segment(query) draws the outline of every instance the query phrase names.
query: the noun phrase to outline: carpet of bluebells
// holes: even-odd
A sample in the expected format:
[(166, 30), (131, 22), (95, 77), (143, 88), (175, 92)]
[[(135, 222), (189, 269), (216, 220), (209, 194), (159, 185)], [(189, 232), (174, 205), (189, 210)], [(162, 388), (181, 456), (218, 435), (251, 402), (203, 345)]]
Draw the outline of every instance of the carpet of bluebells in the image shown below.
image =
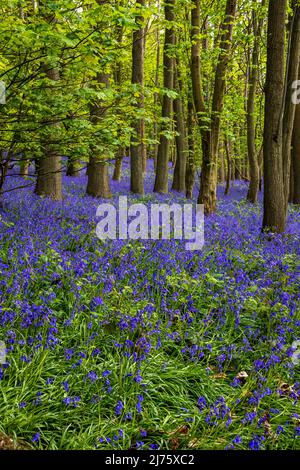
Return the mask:
[[(300, 364), (296, 341), (300, 339), (300, 257), (300, 209), (291, 206), (287, 234), (278, 236), (261, 233), (261, 203), (253, 206), (246, 202), (247, 185), (243, 182), (235, 182), (229, 196), (224, 196), (224, 188), (220, 186), (218, 214), (207, 217), (205, 227), (205, 248), (199, 252), (186, 251), (184, 241), (100, 241), (95, 234), (98, 200), (85, 196), (86, 175), (64, 179), (65, 199), (60, 204), (34, 195), (30, 177), (26, 182), (13, 173), (7, 179), (0, 212), (0, 338), (7, 346), (7, 361), (0, 366), (0, 434), (36, 449), (300, 449)], [(146, 179), (146, 193), (141, 202), (173, 202), (184, 200), (177, 193), (161, 196), (152, 194), (153, 172), (150, 164)], [(114, 198), (129, 193), (129, 165), (125, 160), (123, 182), (111, 182)], [(11, 191), (15, 186), (27, 186), (20, 189)]]

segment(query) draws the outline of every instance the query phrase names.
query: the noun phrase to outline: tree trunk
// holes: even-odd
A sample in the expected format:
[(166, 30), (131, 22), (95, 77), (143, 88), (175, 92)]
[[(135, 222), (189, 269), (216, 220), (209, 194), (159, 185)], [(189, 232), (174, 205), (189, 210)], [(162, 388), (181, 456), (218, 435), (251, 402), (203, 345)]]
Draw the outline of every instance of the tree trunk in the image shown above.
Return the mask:
[[(111, 197), (110, 183), (109, 180), (108, 165), (106, 161), (103, 161), (103, 156), (102, 158), (96, 155), (97, 150), (92, 147), (87, 170), (88, 180), (86, 194), (94, 197), (108, 199)], [(106, 110), (104, 109), (102, 101), (98, 101), (90, 104), (90, 120), (96, 127), (98, 123), (105, 115)], [(110, 86), (109, 85), (109, 75), (106, 73), (98, 73), (96, 78), (97, 82), (96, 89)]]
[(233, 23), (235, 16), (237, 0), (227, 0), (224, 20), (221, 26), (221, 36), (220, 47), (221, 51), (217, 63), (210, 121), (211, 121), (210, 129), (207, 129), (207, 120), (205, 116), (206, 109), (203, 95), (201, 77), (200, 42), (200, 0), (193, 0), (194, 6), (192, 13), (192, 78), (194, 99), (198, 122), (200, 126), (202, 142), (202, 166), (200, 186), (200, 190), (198, 198), (198, 203), (204, 205), (204, 210), (206, 214), (210, 214), (216, 210), (217, 194), (217, 162), (220, 128), (220, 120), (222, 111), (225, 88), (225, 77), (229, 59), (229, 53), (232, 41)]
[(68, 157), (66, 175), (72, 177), (76, 177), (80, 176), (80, 164), (78, 160), (71, 157)]
[(293, 5), (293, 15), (290, 26), (290, 34), (286, 80), (285, 87), (284, 115), (283, 118), (283, 139), (282, 150), (283, 154), (282, 158), (283, 170), (283, 180), (285, 197), (286, 213), (288, 209), (288, 203), (290, 184), (291, 152), (292, 139), (296, 107), (291, 98), (292, 85), (299, 77), (300, 42), (300, 6), (297, 6), (298, 0), (294, 0)]
[(229, 52), (231, 47), (233, 30), (233, 21), (235, 17), (237, 0), (227, 0), (226, 7), (225, 18), (221, 28), (221, 40), (220, 47), (221, 51), (218, 60), (215, 77), (215, 81), (212, 106), (211, 126), (210, 139), (210, 145), (208, 149), (205, 147), (206, 152), (203, 153), (203, 158), (200, 189), (198, 200), (198, 204), (204, 204), (205, 214), (215, 213), (217, 200), (217, 160), (219, 141), (221, 113), (222, 113), (225, 88), (225, 77), (229, 59)]
[(196, 114), (197, 123), (200, 129), (201, 134), (202, 150), (203, 157), (209, 153), (210, 141), (210, 133), (207, 127), (208, 125), (207, 121), (205, 120), (206, 110), (205, 102), (203, 94), (201, 65), (201, 42), (200, 35), (201, 31), (200, 8), (200, 0), (193, 0), (193, 7), (191, 14), (191, 39), (192, 43), (191, 50), (191, 72), (192, 84), (193, 98)]
[(173, 178), (172, 189), (179, 192), (184, 192), (186, 188), (185, 187), (186, 167), (187, 149), (186, 132), (184, 114), (184, 107), (183, 102), (181, 97), (182, 91), (182, 85), (181, 81), (179, 77), (179, 69), (178, 58), (175, 62), (174, 75), (174, 86), (178, 94), (177, 98), (174, 101), (175, 129), (177, 133), (175, 140), (176, 140), (176, 144), (177, 156), (174, 171)]
[[(145, 169), (145, 165), (144, 161), (145, 157), (145, 151), (144, 142), (145, 134), (144, 119), (140, 117), (142, 111), (144, 107), (144, 67), (145, 45), (144, 37), (145, 29), (143, 25), (144, 19), (141, 12), (136, 19), (136, 23), (139, 27), (133, 34), (132, 59), (132, 84), (136, 85), (138, 88), (139, 95), (135, 104), (136, 109), (139, 117), (135, 121), (133, 126), (134, 130), (134, 135), (131, 142), (131, 192), (138, 194), (144, 194), (144, 180), (143, 176)], [(145, 0), (137, 0), (137, 4), (144, 8), (145, 4)]]
[[(259, 184), (259, 168), (256, 149), (255, 138), (255, 102), (258, 79), (259, 56), (260, 52), (260, 37), (263, 24), (263, 20), (257, 21), (257, 14), (255, 10), (253, 10), (252, 15), (254, 39), (254, 43), (252, 57), (252, 62), (250, 72), (247, 105), (247, 140), (248, 156), (250, 168), (250, 183), (247, 198), (250, 203), (257, 203)], [(261, 5), (264, 6), (265, 2), (264, 0)]]
[(232, 170), (232, 180), (235, 181), (239, 180), (240, 178), (241, 172), (240, 167), (241, 169), (241, 159), (239, 158), (234, 158), (233, 164), (232, 166), (234, 170), (233, 172)]
[(284, 95), (284, 64), (285, 42), (285, 32), (286, 10), (287, 4), (286, 0), (269, 0), (268, 25), (267, 56), (266, 95), (264, 139), (264, 208), (263, 229), (271, 230), (273, 232), (284, 232), (286, 224), (286, 213), (284, 187), (283, 177), (282, 146), (282, 107)]
[(186, 197), (191, 200), (195, 181), (195, 158), (194, 153), (195, 155), (194, 136), (194, 109), (192, 99), (192, 93), (189, 89), (188, 106), (187, 126), (188, 132), (188, 152), (186, 164)]
[(20, 163), (20, 176), (26, 178), (29, 176), (29, 160), (23, 157)]
[(111, 178), (115, 181), (120, 181), (121, 179), (121, 174), (123, 157), (125, 153), (125, 152), (124, 148), (120, 147), (119, 146), (118, 152), (116, 156), (114, 169), (113, 178)]
[(263, 145), (262, 145), (258, 155), (258, 159), (259, 173), (259, 191), (262, 191), (263, 181)]
[[(170, 140), (166, 133), (170, 131), (171, 127), (170, 121), (172, 116), (172, 98), (165, 93), (163, 97), (162, 114), (163, 121), (162, 126), (160, 140), (157, 157), (156, 180), (155, 178), (154, 192), (164, 193), (168, 193), (168, 176), (170, 149)], [(174, 12), (175, 0), (168, 0), (165, 4), (165, 19), (167, 23), (166, 25), (164, 51), (164, 88), (169, 90), (173, 89), (173, 77), (174, 59), (173, 59), (175, 40), (174, 26), (175, 16)]]
[(98, 198), (102, 198), (107, 199), (111, 197), (111, 193), (109, 181), (108, 167), (107, 163), (98, 159), (97, 157), (91, 156), (90, 158), (88, 172), (88, 182), (86, 194)]
[(222, 148), (222, 149), (219, 153), (219, 157), (218, 174), (218, 180), (221, 184), (222, 183), (224, 182), (226, 178), (225, 177), (224, 158), (224, 150), (226, 150)]
[[(56, 133), (57, 127), (59, 127), (58, 123), (54, 121), (47, 124), (50, 131), (50, 140), (48, 136), (47, 141), (42, 142), (43, 155), (39, 159), (37, 167), (37, 177), (35, 189), (35, 193), (40, 196), (47, 196), (58, 201), (62, 200), (62, 164), (60, 155), (58, 153), (55, 143), (51, 142), (52, 136), (51, 128), (53, 131), (53, 137)], [(43, 64), (43, 68), (46, 76), (49, 80), (54, 82), (60, 80), (60, 75), (58, 70), (48, 68), (47, 64)], [(55, 137), (53, 139), (55, 142)]]
[[(155, 88), (158, 89), (159, 85), (159, 81), (160, 59), (161, 52), (160, 29), (159, 25), (156, 30), (156, 41), (157, 45), (156, 56), (155, 82)], [(157, 119), (155, 116), (154, 120), (153, 135), (154, 140), (158, 142), (154, 144), (153, 150), (154, 168), (156, 172), (157, 160), (158, 148), (159, 128)], [(154, 96), (154, 112), (156, 112), (158, 107), (159, 95), (157, 91), (155, 91)], [(158, 0), (157, 5), (158, 15), (160, 15), (161, 7), (160, 0)]]
[[(112, 179), (115, 181), (121, 181), (122, 160), (125, 155), (125, 150), (123, 146), (119, 144), (118, 150), (117, 148), (116, 154), (114, 170)], [(116, 63), (115, 68), (115, 84), (118, 92), (121, 96), (122, 88), (122, 75), (123, 65), (121, 57)], [(120, 24), (116, 24), (116, 36), (119, 47), (122, 47), (123, 41), (124, 27)], [(117, 114), (121, 116), (123, 110), (119, 109), (120, 97), (116, 101), (117, 110)], [(119, 7), (124, 7), (124, 1), (122, 0), (118, 2)], [(119, 132), (122, 130), (120, 128)]]
[(300, 204), (300, 105), (296, 105), (296, 110), (294, 124), (293, 136), (292, 147), (292, 168), (291, 175), (292, 187), (291, 202), (295, 204)]
[(62, 170), (61, 159), (57, 156), (57, 152), (54, 150), (52, 151), (50, 146), (46, 146), (48, 147), (44, 147), (45, 151), (45, 155), (41, 157), (39, 162), (37, 179), (35, 189), (35, 193), (40, 196), (46, 196), (50, 197), (54, 200), (62, 200), (62, 189), (61, 176)]
[(231, 179), (232, 175), (232, 167), (231, 148), (231, 141), (228, 139), (226, 137), (224, 143), (225, 147), (227, 164), (226, 184), (225, 191), (225, 195), (228, 195), (230, 190)]

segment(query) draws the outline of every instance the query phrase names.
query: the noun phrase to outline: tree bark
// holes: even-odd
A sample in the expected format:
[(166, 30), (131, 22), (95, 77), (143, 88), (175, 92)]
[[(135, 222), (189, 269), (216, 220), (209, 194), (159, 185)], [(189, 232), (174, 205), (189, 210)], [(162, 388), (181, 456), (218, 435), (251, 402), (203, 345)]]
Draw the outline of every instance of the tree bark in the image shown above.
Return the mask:
[(291, 180), (291, 184), (292, 188), (290, 201), (294, 204), (300, 204), (300, 105), (296, 105), (296, 110), (294, 124), (293, 136), (292, 145), (292, 163)]
[(201, 24), (200, 17), (200, 0), (193, 0), (193, 8), (191, 14), (191, 39), (192, 43), (191, 50), (191, 70), (192, 86), (193, 98), (196, 114), (197, 123), (199, 127), (201, 135), (202, 151), (203, 156), (209, 154), (210, 140), (210, 134), (207, 121), (205, 120), (206, 112), (205, 100), (204, 99), (202, 83), (201, 58), (201, 42), (200, 35), (201, 31), (200, 24)]
[(68, 157), (67, 164), (67, 168), (66, 175), (72, 177), (76, 177), (80, 176), (80, 164), (78, 160), (71, 157)]
[(225, 88), (225, 77), (229, 59), (229, 52), (231, 47), (233, 30), (233, 21), (235, 17), (237, 0), (227, 0), (226, 6), (225, 17), (224, 21), (221, 26), (221, 40), (220, 47), (221, 51), (218, 60), (216, 71), (212, 105), (211, 126), (209, 144), (209, 148), (205, 147), (206, 152), (203, 152), (203, 159), (201, 176), (200, 189), (198, 200), (198, 204), (204, 204), (205, 214), (215, 213), (217, 200), (217, 159), (219, 142), (221, 115), (223, 107), (223, 103)]
[[(96, 156), (95, 154), (97, 150), (92, 148), (87, 169), (88, 180), (86, 194), (98, 198), (110, 199), (111, 195), (108, 168), (107, 162), (103, 160), (103, 157)], [(90, 118), (92, 123), (96, 126), (105, 115), (106, 111), (101, 100), (90, 104)], [(98, 73), (96, 78), (97, 84), (97, 88), (102, 87), (109, 87), (109, 75), (106, 73)]]
[(186, 197), (190, 200), (192, 197), (195, 180), (195, 157), (194, 134), (194, 108), (192, 98), (192, 92), (193, 91), (189, 90), (188, 103), (187, 127), (188, 133), (188, 152), (186, 164)]
[(26, 178), (29, 176), (29, 160), (25, 158), (24, 159), (24, 155), (20, 163), (20, 176)]
[(111, 193), (109, 179), (108, 169), (108, 165), (106, 162), (99, 160), (96, 156), (91, 156), (90, 158), (88, 172), (88, 177), (87, 194), (94, 197), (99, 198), (109, 199), (111, 197)]
[(266, 96), (264, 138), (264, 206), (263, 229), (275, 232), (284, 232), (286, 224), (286, 213), (283, 174), (283, 169), (282, 152), (283, 148), (282, 141), (282, 107), (284, 96), (284, 64), (285, 42), (285, 30), (286, 12), (287, 4), (286, 0), (269, 0), (268, 25), (267, 52)]
[[(133, 34), (132, 59), (132, 84), (137, 85), (138, 86), (139, 96), (135, 105), (138, 116), (135, 120), (133, 127), (134, 129), (134, 135), (131, 142), (131, 192), (138, 194), (144, 194), (144, 177), (145, 165), (144, 161), (145, 157), (145, 149), (144, 145), (145, 133), (144, 120), (141, 116), (141, 113), (144, 107), (144, 94), (143, 90), (144, 86), (144, 66), (145, 44), (144, 36), (145, 34), (145, 29), (143, 25), (144, 19), (141, 13), (136, 17), (136, 24), (138, 27)], [(137, 4), (144, 8), (145, 4), (145, 0), (137, 0)]]
[(232, 167), (231, 148), (231, 141), (227, 138), (226, 137), (224, 142), (226, 155), (227, 165), (226, 184), (225, 191), (225, 195), (228, 195), (230, 190), (231, 181), (232, 175)]
[(224, 157), (224, 155), (225, 149), (223, 148), (221, 149), (219, 149), (219, 157), (218, 174), (218, 180), (221, 184), (222, 183), (224, 182), (226, 178), (225, 177)]
[(297, 80), (299, 76), (300, 43), (300, 6), (297, 6), (298, 0), (294, 0), (293, 5), (293, 16), (290, 25), (290, 36), (288, 56), (287, 71), (285, 87), (285, 97), (283, 123), (283, 139), (282, 150), (283, 154), (282, 158), (283, 170), (283, 179), (285, 199), (286, 213), (288, 209), (288, 203), (290, 184), (291, 152), (292, 139), (296, 107), (291, 98), (292, 83)]
[[(255, 10), (252, 11), (252, 16), (254, 39), (252, 58), (249, 81), (247, 105), (247, 140), (248, 156), (250, 168), (250, 183), (247, 198), (250, 203), (257, 203), (259, 184), (259, 167), (257, 157), (257, 153), (255, 141), (255, 102), (258, 79), (258, 73), (260, 49), (260, 37), (263, 24), (263, 19), (257, 20), (257, 14)], [(263, 7), (266, 1), (263, 1), (261, 5)]]
[[(158, 25), (156, 32), (156, 41), (157, 47), (156, 54), (156, 58), (155, 81), (155, 88), (158, 89), (159, 85), (159, 77), (161, 48), (160, 31), (160, 26)], [(154, 118), (153, 139), (158, 142), (154, 144), (153, 150), (154, 168), (156, 172), (157, 160), (158, 148), (159, 128), (157, 118)], [(159, 96), (158, 92), (155, 90), (154, 97), (154, 111), (156, 112), (158, 106)], [(160, 15), (161, 7), (160, 0), (158, 0), (157, 3), (158, 15)]]
[[(55, 142), (51, 142), (51, 131), (50, 134), (50, 140), (48, 137), (46, 141), (42, 142), (43, 155), (39, 159), (37, 170), (37, 177), (35, 189), (35, 193), (40, 196), (46, 196), (58, 201), (62, 200), (62, 164), (60, 155), (58, 153)], [(54, 68), (48, 68), (47, 64), (43, 64), (43, 68), (46, 76), (51, 82), (59, 81), (60, 77), (59, 70)], [(47, 124), (49, 129), (53, 129), (53, 135), (55, 135), (55, 131), (60, 124), (54, 121)]]
[(201, 43), (200, 36), (200, 0), (193, 0), (194, 7), (192, 10), (192, 78), (194, 99), (198, 122), (200, 126), (202, 142), (202, 167), (198, 203), (204, 205), (205, 214), (210, 214), (216, 210), (217, 194), (217, 163), (220, 129), (220, 124), (225, 88), (225, 77), (229, 59), (229, 54), (232, 42), (233, 22), (235, 16), (237, 0), (227, 0), (226, 4), (225, 17), (220, 29), (221, 31), (220, 52), (216, 69), (209, 129), (207, 120), (206, 109), (202, 90), (201, 71), (200, 48)]
[[(168, 186), (170, 147), (170, 140), (166, 134), (171, 128), (170, 122), (172, 115), (172, 98), (165, 93), (163, 97), (162, 114), (163, 121), (161, 131), (160, 142), (158, 147), (157, 162), (156, 175), (154, 188), (154, 192), (163, 193), (168, 193)], [(165, 19), (167, 23), (165, 33), (164, 56), (164, 88), (169, 90), (173, 89), (174, 50), (175, 40), (174, 26), (175, 16), (174, 12), (175, 0), (168, 0), (165, 4)]]
[(178, 94), (174, 101), (175, 129), (177, 134), (175, 139), (176, 143), (177, 156), (174, 171), (173, 178), (172, 189), (179, 192), (184, 192), (186, 188), (185, 185), (186, 169), (187, 149), (186, 132), (184, 114), (184, 107), (181, 95), (182, 93), (182, 84), (179, 75), (179, 65), (178, 58), (175, 62), (174, 73), (174, 86)]
[(125, 149), (123, 147), (119, 147), (118, 150), (118, 152), (116, 156), (114, 170), (112, 179), (115, 181), (121, 181), (121, 173), (122, 167), (123, 157), (125, 153)]
[[(125, 155), (125, 150), (123, 146), (119, 144), (116, 154), (114, 170), (112, 179), (115, 181), (121, 181), (122, 162)], [(120, 94), (121, 93), (123, 64), (121, 57), (116, 63), (115, 70), (115, 84), (117, 88), (117, 92)], [(123, 25), (117, 24), (116, 29), (116, 36), (118, 44), (121, 48), (123, 41), (124, 30)], [(117, 112), (120, 116), (122, 112), (118, 106), (120, 102), (120, 98), (118, 98), (116, 104), (118, 109)], [(124, 6), (123, 0), (118, 2), (120, 8)]]

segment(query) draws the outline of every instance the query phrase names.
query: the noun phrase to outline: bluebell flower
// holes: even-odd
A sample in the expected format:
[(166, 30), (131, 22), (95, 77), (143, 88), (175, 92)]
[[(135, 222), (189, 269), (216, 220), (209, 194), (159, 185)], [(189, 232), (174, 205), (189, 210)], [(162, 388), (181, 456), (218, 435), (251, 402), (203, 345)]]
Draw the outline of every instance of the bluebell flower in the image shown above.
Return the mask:
[(120, 400), (119, 400), (116, 406), (115, 411), (116, 416), (118, 416), (122, 414), (122, 411), (124, 407), (123, 402)]
[(31, 441), (34, 443), (38, 443), (40, 440), (40, 433), (38, 432), (32, 437)]

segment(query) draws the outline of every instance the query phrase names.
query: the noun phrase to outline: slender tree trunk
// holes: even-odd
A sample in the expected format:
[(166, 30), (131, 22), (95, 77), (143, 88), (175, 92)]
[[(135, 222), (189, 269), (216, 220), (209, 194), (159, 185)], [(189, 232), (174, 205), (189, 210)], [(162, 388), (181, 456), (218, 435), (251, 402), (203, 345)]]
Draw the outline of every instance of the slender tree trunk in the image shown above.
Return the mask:
[(241, 169), (241, 162), (240, 158), (234, 158), (233, 160), (233, 164), (232, 166), (234, 170), (232, 173), (233, 173), (232, 177), (233, 181), (239, 180), (240, 178), (241, 172), (240, 167)]
[[(121, 181), (122, 162), (125, 155), (125, 150), (123, 146), (119, 144), (116, 154), (114, 170), (112, 179), (115, 181)], [(122, 76), (122, 69), (123, 71), (122, 62), (122, 58), (116, 62), (115, 71), (115, 84), (117, 88), (118, 93), (121, 94)], [(118, 24), (116, 27), (116, 35), (119, 47), (121, 47), (123, 42), (123, 37), (124, 31), (123, 25)], [(123, 7), (124, 5), (123, 0), (119, 1), (119, 6)], [(121, 115), (122, 112), (118, 107), (117, 114)], [(116, 105), (119, 106), (120, 99), (118, 99)]]
[(192, 43), (191, 52), (191, 74), (192, 82), (193, 100), (195, 108), (197, 121), (201, 134), (202, 151), (203, 159), (208, 155), (210, 146), (210, 133), (207, 127), (207, 122), (205, 119), (206, 111), (206, 107), (203, 92), (202, 81), (201, 58), (201, 41), (200, 37), (201, 30), (200, 7), (200, 0), (193, 0), (193, 8), (191, 14), (191, 39)]
[(283, 155), (282, 159), (283, 169), (283, 179), (285, 199), (286, 213), (288, 209), (288, 203), (290, 184), (291, 152), (292, 140), (296, 107), (291, 97), (292, 83), (298, 79), (299, 75), (300, 43), (300, 5), (297, 6), (299, 0), (293, 0), (293, 15), (290, 26), (290, 32), (289, 49), (287, 59), (288, 60), (287, 67), (285, 90), (285, 96), (283, 122), (283, 142), (282, 147)]
[[(247, 138), (248, 156), (250, 167), (250, 183), (247, 198), (249, 202), (253, 203), (257, 202), (259, 186), (259, 168), (255, 140), (255, 102), (258, 79), (259, 56), (260, 52), (260, 37), (263, 24), (263, 20), (257, 20), (257, 14), (254, 9), (252, 12), (252, 17), (254, 37), (254, 42), (251, 67), (250, 72), (248, 93), (247, 106)], [(265, 2), (264, 0), (261, 5), (264, 6)]]
[(293, 137), (292, 146), (292, 167), (291, 176), (292, 176), (291, 180), (292, 192), (290, 201), (295, 204), (300, 204), (300, 105), (296, 105), (296, 111), (294, 123)]
[(76, 177), (80, 176), (80, 164), (78, 160), (71, 157), (68, 157), (67, 164), (67, 168), (66, 175), (72, 177)]
[[(144, 194), (144, 180), (143, 175), (145, 170), (144, 155), (145, 150), (144, 145), (145, 132), (144, 123), (144, 119), (140, 117), (141, 111), (144, 107), (144, 63), (145, 47), (144, 34), (145, 36), (144, 19), (141, 12), (136, 19), (136, 23), (139, 27), (133, 34), (132, 59), (132, 84), (138, 86), (139, 95), (135, 105), (136, 109), (139, 114), (133, 125), (135, 134), (132, 138), (131, 147), (131, 192), (138, 194)], [(144, 8), (145, 5), (145, 0), (137, 0), (137, 4)]]
[(147, 155), (146, 136), (146, 124), (144, 118), (142, 121), (141, 137), (142, 139), (142, 160), (143, 178), (146, 174), (147, 168)]
[(284, 232), (286, 224), (286, 213), (283, 174), (282, 149), (282, 107), (284, 95), (284, 64), (285, 42), (285, 27), (287, 3), (286, 0), (269, 0), (268, 24), (267, 57), (266, 96), (264, 137), (264, 208), (263, 229), (267, 229), (273, 232)]
[(227, 0), (224, 20), (221, 26), (221, 36), (220, 47), (221, 51), (218, 60), (215, 76), (214, 90), (212, 103), (211, 120), (211, 125), (209, 131), (207, 128), (207, 119), (205, 119), (206, 108), (203, 96), (201, 76), (201, 69), (200, 48), (201, 44), (200, 35), (200, 0), (193, 0), (194, 7), (192, 10), (192, 77), (194, 100), (198, 121), (200, 126), (202, 142), (202, 166), (200, 188), (198, 199), (198, 204), (204, 204), (204, 209), (206, 214), (210, 214), (216, 210), (217, 195), (217, 163), (220, 128), (220, 121), (223, 105), (223, 101), (225, 89), (225, 77), (229, 59), (229, 54), (232, 41), (233, 23), (235, 16), (237, 0)]
[(224, 21), (221, 26), (221, 41), (220, 45), (221, 53), (220, 53), (216, 70), (212, 107), (210, 142), (209, 148), (204, 149), (208, 152), (203, 152), (203, 159), (201, 177), (200, 190), (198, 200), (198, 204), (204, 204), (205, 214), (215, 213), (217, 200), (217, 160), (219, 141), (221, 113), (222, 113), (225, 88), (225, 77), (229, 59), (229, 52), (231, 47), (233, 30), (233, 22), (235, 17), (237, 0), (227, 0), (226, 6), (225, 17)]
[(20, 163), (20, 176), (26, 178), (29, 176), (29, 160), (24, 158), (23, 157)]
[(182, 84), (179, 75), (179, 65), (178, 58), (175, 62), (174, 75), (174, 86), (178, 94), (177, 98), (174, 101), (175, 129), (177, 133), (175, 140), (176, 140), (176, 146), (177, 154), (173, 177), (172, 189), (179, 192), (184, 192), (186, 188), (185, 185), (186, 170), (187, 148), (186, 132), (184, 114), (184, 107), (183, 102), (181, 97), (182, 91)]
[(119, 147), (118, 150), (118, 152), (116, 156), (114, 169), (113, 176), (113, 180), (116, 181), (120, 181), (121, 179), (121, 173), (122, 167), (123, 157), (125, 153), (125, 149), (123, 147)]
[(227, 138), (225, 138), (224, 145), (225, 143), (225, 148), (227, 164), (226, 184), (225, 191), (225, 195), (229, 194), (231, 181), (232, 167), (231, 148), (231, 141)]
[[(295, 179), (294, 172), (294, 150), (292, 149), (291, 165), (290, 174), (290, 182), (289, 199), (289, 203), (293, 204), (294, 202), (294, 177)], [(292, 145), (294, 145), (294, 135), (293, 133)]]
[(263, 181), (263, 149), (263, 145), (262, 145), (258, 155), (259, 174), (259, 191), (262, 191)]
[[(156, 54), (156, 58), (155, 81), (155, 88), (158, 89), (159, 85), (159, 79), (160, 63), (161, 59), (160, 58), (161, 52), (160, 29), (159, 25), (156, 30), (156, 41), (157, 47)], [(158, 149), (159, 129), (158, 122), (156, 118), (154, 120), (153, 139), (158, 142), (154, 144), (153, 150), (154, 168), (156, 172), (157, 160)], [(154, 109), (156, 113), (158, 105), (159, 95), (157, 91), (155, 91), (154, 96)], [(158, 11), (158, 15), (160, 15), (161, 7), (160, 0), (158, 0), (157, 5)]]
[[(161, 131), (160, 141), (158, 149), (156, 175), (154, 188), (154, 192), (164, 193), (168, 193), (168, 175), (170, 152), (170, 140), (166, 133), (170, 130), (171, 126), (170, 122), (172, 115), (172, 98), (164, 93), (162, 109), (162, 117), (164, 120)], [(167, 23), (166, 25), (164, 51), (164, 88), (169, 89), (173, 89), (174, 48), (175, 42), (175, 37), (174, 26), (175, 16), (174, 12), (175, 0), (168, 0), (165, 4), (165, 18)]]
[(192, 91), (189, 89), (188, 106), (187, 124), (188, 134), (188, 152), (186, 164), (186, 197), (190, 200), (192, 197), (195, 180), (195, 157), (194, 134), (194, 110), (192, 98)]
[(225, 180), (225, 176), (224, 159), (224, 149), (222, 149), (221, 153), (220, 151), (219, 159), (218, 176), (218, 178), (219, 182), (223, 183)]

